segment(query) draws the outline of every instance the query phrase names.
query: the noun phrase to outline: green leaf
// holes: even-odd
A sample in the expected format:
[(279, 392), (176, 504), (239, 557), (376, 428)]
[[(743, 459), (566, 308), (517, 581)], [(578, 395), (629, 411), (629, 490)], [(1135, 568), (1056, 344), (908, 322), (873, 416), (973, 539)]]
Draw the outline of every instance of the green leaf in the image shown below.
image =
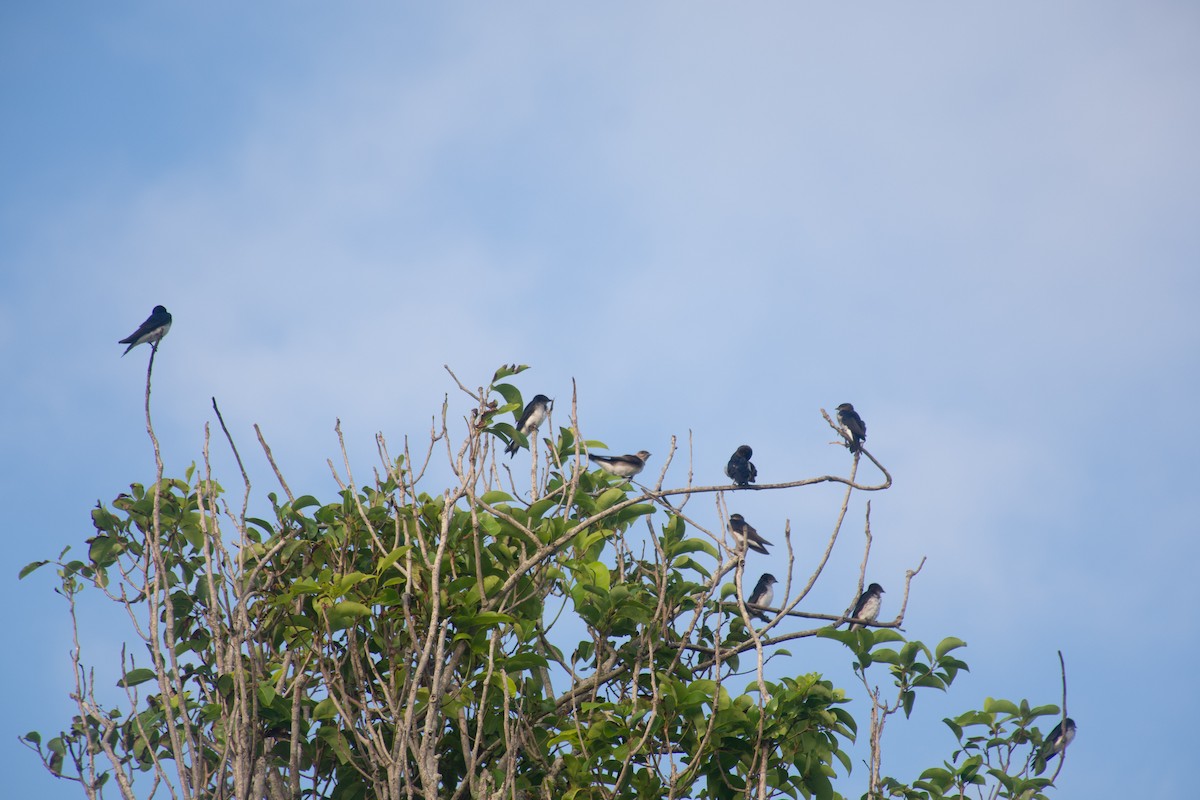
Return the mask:
[(530, 368), (528, 365), (520, 364), (513, 364), (509, 365), (503, 365), (495, 371), (492, 379), (492, 383), (520, 373)]
[(900, 663), (906, 666), (910, 667), (914, 665), (917, 657), (924, 649), (923, 645), (919, 642), (912, 641), (906, 643), (900, 652)]
[(947, 770), (942, 768), (935, 767), (925, 770), (920, 777), (923, 780), (929, 780), (934, 781), (947, 787), (952, 780), (952, 773)]
[(553, 497), (545, 498), (534, 503), (530, 506), (527, 512), (531, 521), (540, 519), (547, 511), (555, 507), (559, 501)]
[(405, 556), (411, 549), (407, 544), (396, 548), (389, 552), (376, 566), (375, 572), (376, 576), (380, 576), (385, 572), (401, 558)]
[(586, 585), (589, 588), (595, 588), (602, 589), (605, 594), (609, 592), (611, 585), (611, 576), (608, 567), (600, 561), (583, 563), (581, 571), (577, 575), (578, 579), (582, 581), (586, 578), (590, 578)]
[(43, 560), (41, 561), (36, 561), (28, 564), (20, 570), (18, 578), (22, 579), (46, 564), (51, 562), (47, 560)]
[(352, 756), (349, 746), (343, 734), (336, 726), (328, 725), (322, 725), (317, 732), (318, 737), (329, 745), (332, 750), (341, 764), (345, 765), (351, 760)]
[(321, 505), (318, 499), (311, 495), (303, 495), (295, 500), (291, 505), (292, 511), (297, 512), (309, 507)]
[[(841, 630), (830, 627), (826, 627), (819, 630), (817, 634), (818, 638), (832, 639), (852, 648), (857, 638), (857, 633), (847, 630)], [(732, 584), (727, 585), (732, 586)]]
[(984, 711), (993, 714), (999, 713), (1006, 714), (1013, 716), (1018, 716), (1019, 712), (1017, 706), (1010, 701), (999, 699), (995, 699), (988, 697), (984, 703)]
[(120, 687), (131, 687), (157, 678), (154, 670), (146, 668), (135, 668), (125, 673), (116, 685)]
[(99, 535), (89, 540), (89, 558), (93, 564), (104, 566), (112, 564), (123, 549), (122, 542), (108, 535)]
[(312, 716), (315, 721), (320, 721), (334, 719), (337, 715), (337, 709), (333, 700), (329, 698), (325, 698), (317, 703), (313, 709)]
[(1032, 708), (1027, 716), (1031, 719), (1043, 716), (1051, 715), (1056, 716), (1061, 716), (1060, 708), (1056, 705), (1050, 704), (1052, 705), (1045, 705)]
[(536, 667), (539, 668), (547, 667), (549, 663), (545, 658), (540, 655), (533, 653), (520, 653), (503, 660), (503, 665), (505, 669), (511, 672), (520, 671)]
[[(711, 578), (711, 573), (705, 565), (689, 557), (685, 556), (675, 560), (675, 565), (681, 570), (692, 570), (698, 573), (706, 579)], [(714, 551), (713, 557), (719, 559)]]
[(361, 603), (352, 601), (342, 601), (337, 603), (329, 609), (331, 614), (340, 616), (359, 617), (367, 617), (371, 615), (371, 609), (367, 606)]
[(523, 407), (521, 392), (514, 386), (510, 384), (501, 383), (493, 385), (492, 389), (503, 396), (507, 405), (515, 406), (518, 414)]
[(370, 576), (358, 571), (354, 571), (338, 579), (335, 585), (330, 592), (331, 596), (336, 597), (344, 596), (349, 590)]
[(696, 552), (700, 552), (719, 560), (720, 556), (716, 548), (711, 541), (695, 538), (691, 538), (676, 543), (667, 548), (668, 555), (675, 558), (688, 554)]
[(474, 629), (487, 628), (494, 627), (498, 625), (511, 624), (516, 620), (511, 615), (497, 612), (483, 612), (464, 619), (462, 624), (466, 627)]
[(947, 653), (953, 650), (967, 646), (965, 641), (954, 637), (947, 637), (938, 644), (935, 651), (935, 658), (940, 661)]
[(870, 654), (873, 661), (895, 665), (900, 663), (900, 654), (894, 650), (889, 648), (880, 648), (882, 649), (872, 650)]

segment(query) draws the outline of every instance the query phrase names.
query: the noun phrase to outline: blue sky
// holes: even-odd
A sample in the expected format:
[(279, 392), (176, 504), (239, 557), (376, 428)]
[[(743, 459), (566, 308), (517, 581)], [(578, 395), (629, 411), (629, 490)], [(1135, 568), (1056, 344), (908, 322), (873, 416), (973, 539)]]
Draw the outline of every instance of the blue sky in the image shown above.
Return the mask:
[[(9, 377), (0, 404), (8, 535), (1, 589), (18, 647), (0, 663), (0, 683), (10, 687), (0, 754), (16, 796), (78, 797), (46, 776), (14, 739), (31, 728), (51, 732), (69, 721), (69, 631), (49, 573), (16, 583), (17, 569), (88, 537), (90, 506), (153, 474), (141, 413), (146, 348), (122, 358), (117, 344), (160, 302), (176, 317), (156, 366), (156, 423), (171, 474), (198, 460), (214, 395), (246, 453), (260, 422), (292, 484), (329, 497), (338, 417), (359, 470), (373, 466), (373, 433), (421, 438), (452, 384), (442, 364), (475, 386), (503, 362), (530, 363), (520, 386), (566, 399), (577, 380), (584, 433), (622, 451), (666, 452), (671, 435), (694, 436), (697, 473), (715, 481), (734, 446), (751, 442), (762, 478), (788, 480), (846, 468), (818, 412), (851, 400), (869, 424), (869, 447), (894, 472), (896, 488), (873, 499), (873, 579), (899, 590), (904, 570), (929, 557), (911, 597), (906, 628), (916, 639), (965, 638), (971, 674), (889, 731), (884, 770), (909, 780), (952, 748), (940, 719), (996, 696), (1058, 702), (1057, 648), (1066, 654), (1078, 736), (1060, 783), (1063, 797), (1179, 797), (1186, 791), (1199, 698), (1190, 666), (1200, 655), (1190, 570), (1200, 554), (1196, 502), (1200, 169), (1200, 12), (1189, 2), (929, 4), (844, 8), (793, 3), (447, 6), (264, 4), (6, 4), (0, 11), (0, 352)], [(765, 533), (790, 519), (798, 540), (825, 541), (835, 508), (833, 491), (755, 495), (746, 516)], [(847, 603), (860, 552), (841, 548), (812, 601), (838, 611)], [(853, 692), (846, 659), (822, 643), (793, 649), (796, 670), (821, 669)], [(90, 654), (115, 662), (114, 621), (97, 616), (84, 633)], [(259, 490), (272, 489), (261, 457), (251, 463)], [(867, 771), (860, 766), (842, 790), (857, 796)], [(221, 453), (215, 467), (231, 487), (237, 475)]]

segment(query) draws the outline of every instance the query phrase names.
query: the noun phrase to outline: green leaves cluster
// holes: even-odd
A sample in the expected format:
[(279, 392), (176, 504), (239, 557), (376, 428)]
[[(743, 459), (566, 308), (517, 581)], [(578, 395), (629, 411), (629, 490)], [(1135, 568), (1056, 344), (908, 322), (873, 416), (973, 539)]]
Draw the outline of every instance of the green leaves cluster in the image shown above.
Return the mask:
[[(825, 630), (820, 635), (843, 642), (856, 655), (852, 668), (861, 677), (873, 663), (887, 664), (899, 693), (899, 703), (906, 717), (910, 716), (915, 702), (917, 688), (947, 690), (960, 671), (969, 670), (966, 663), (951, 655), (952, 651), (965, 647), (967, 643), (955, 637), (944, 638), (932, 652), (922, 641), (908, 641), (895, 630), (861, 628), (855, 631)], [(881, 645), (897, 643), (902, 645), (898, 650)]]
[(987, 698), (982, 710), (969, 711), (955, 718), (943, 720), (957, 738), (959, 747), (944, 765), (926, 770), (914, 787), (923, 790), (929, 798), (959, 797), (972, 787), (993, 786), (992, 797), (1046, 800), (1045, 790), (1053, 784), (1051, 778), (1034, 775), (1034, 766), (1043, 744), (1043, 733), (1033, 724), (1041, 717), (1053, 717), (1052, 726), (1059, 721), (1060, 709), (1053, 705), (1033, 707), (1024, 699), (1018, 704), (1007, 700)]

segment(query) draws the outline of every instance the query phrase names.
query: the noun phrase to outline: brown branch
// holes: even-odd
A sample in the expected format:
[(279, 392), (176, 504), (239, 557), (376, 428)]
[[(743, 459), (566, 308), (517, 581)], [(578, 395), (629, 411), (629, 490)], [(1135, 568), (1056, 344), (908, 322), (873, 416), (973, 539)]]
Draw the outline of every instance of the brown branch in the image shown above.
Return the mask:
[[(1067, 710), (1067, 684), (1065, 668), (1065, 660), (1062, 651), (1058, 649), (1058, 654), (1060, 662), (1060, 669), (1062, 685), (1062, 708), (1060, 720), (1060, 734), (1066, 736), (1067, 730), (1066, 720), (1068, 715)], [(1065, 760), (1067, 747), (1065, 745), (1059, 753), (1059, 762), (1050, 780), (1052, 784), (1056, 781), (1059, 774), (1063, 768)]]
[(295, 498), (280, 470), (258, 424), (256, 422), (253, 426), (259, 442), (272, 469), (276, 477), (288, 498), (289, 503), (294, 503)]

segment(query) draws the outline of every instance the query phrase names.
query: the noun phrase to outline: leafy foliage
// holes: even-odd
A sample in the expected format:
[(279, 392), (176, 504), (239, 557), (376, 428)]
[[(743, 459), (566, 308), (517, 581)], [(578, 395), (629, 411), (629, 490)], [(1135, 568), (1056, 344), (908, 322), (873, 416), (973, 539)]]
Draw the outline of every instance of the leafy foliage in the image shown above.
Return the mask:
[[(99, 797), (110, 782), (129, 798), (140, 775), (149, 775), (153, 791), (200, 798), (293, 797), (364, 798), (513, 796), (582, 800), (623, 797), (840, 797), (834, 782), (852, 768), (844, 746), (859, 733), (842, 691), (816, 673), (766, 680), (763, 667), (785, 639), (823, 634), (848, 646), (860, 676), (874, 663), (889, 665), (908, 716), (919, 688), (946, 688), (966, 665), (949, 654), (964, 643), (947, 638), (933, 651), (888, 629), (839, 632), (830, 627), (778, 636), (758, 632), (722, 580), (741, 571), (741, 560), (672, 505), (669, 495), (588, 468), (585, 442), (573, 424), (546, 441), (549, 463), (539, 471), (536, 452), (528, 500), (501, 471), (494, 454), (515, 432), (504, 416), (521, 412), (521, 392), (504, 380), (525, 368), (505, 367), (478, 394), (461, 448), (449, 458), (456, 484), (435, 495), (422, 489), (424, 468), (387, 454), (373, 484), (345, 488), (331, 501), (271, 494), (269, 519), (230, 512), (223, 489), (207, 475), (155, 480), (94, 509), (86, 558), (54, 561), (73, 618), (83, 590), (96, 590), (127, 609), (142, 649), (124, 658), (117, 702), (96, 687), (77, 647), (75, 699), (80, 710), (68, 730), (45, 742), (35, 731), (25, 737), (53, 773), (78, 781), (89, 797)], [(1024, 706), (972, 712), (952, 723), (965, 764), (927, 771), (914, 786), (887, 785), (894, 795), (940, 797), (974, 779), (1005, 725), (1017, 725), (1006, 741), (1015, 745), (1041, 743), (1024, 725), (1045, 711)], [(1004, 783), (1011, 758), (987, 773)], [(429, 451), (449, 432), (445, 417)], [(1047, 783), (1028, 778), (1005, 791)], [(987, 729), (986, 737), (965, 734), (974, 725)]]

